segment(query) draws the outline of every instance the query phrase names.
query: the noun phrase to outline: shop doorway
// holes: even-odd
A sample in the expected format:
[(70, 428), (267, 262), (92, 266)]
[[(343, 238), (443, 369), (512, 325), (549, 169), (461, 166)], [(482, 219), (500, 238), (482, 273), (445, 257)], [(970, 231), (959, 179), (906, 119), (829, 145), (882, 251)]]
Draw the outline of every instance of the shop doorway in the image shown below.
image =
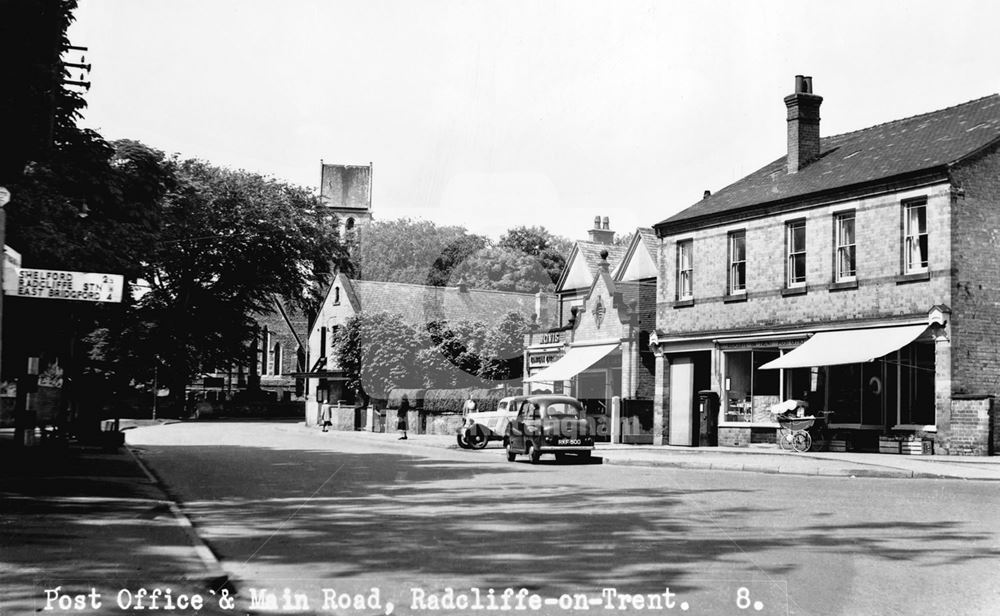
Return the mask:
[[(710, 389), (711, 383), (711, 352), (706, 351), (683, 354), (669, 354), (669, 417), (667, 439), (668, 445), (699, 446), (700, 414), (698, 391)], [(714, 440), (714, 435), (710, 435), (709, 441)]]

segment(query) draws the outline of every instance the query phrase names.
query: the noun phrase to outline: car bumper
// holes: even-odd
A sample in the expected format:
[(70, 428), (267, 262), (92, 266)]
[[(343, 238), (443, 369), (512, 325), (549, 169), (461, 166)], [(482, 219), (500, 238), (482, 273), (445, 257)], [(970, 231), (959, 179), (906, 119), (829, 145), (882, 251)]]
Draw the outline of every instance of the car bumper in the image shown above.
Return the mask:
[(575, 452), (590, 451), (594, 450), (594, 445), (547, 445), (543, 444), (539, 446), (539, 451), (544, 453), (555, 452)]

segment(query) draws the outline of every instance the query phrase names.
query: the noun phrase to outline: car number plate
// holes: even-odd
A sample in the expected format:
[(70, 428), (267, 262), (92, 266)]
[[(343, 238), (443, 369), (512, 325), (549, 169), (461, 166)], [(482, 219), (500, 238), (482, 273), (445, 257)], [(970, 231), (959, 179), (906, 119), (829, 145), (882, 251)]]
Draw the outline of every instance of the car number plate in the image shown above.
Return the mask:
[(580, 445), (582, 441), (579, 439), (569, 439), (563, 438), (565, 439), (559, 439), (558, 444), (561, 445)]

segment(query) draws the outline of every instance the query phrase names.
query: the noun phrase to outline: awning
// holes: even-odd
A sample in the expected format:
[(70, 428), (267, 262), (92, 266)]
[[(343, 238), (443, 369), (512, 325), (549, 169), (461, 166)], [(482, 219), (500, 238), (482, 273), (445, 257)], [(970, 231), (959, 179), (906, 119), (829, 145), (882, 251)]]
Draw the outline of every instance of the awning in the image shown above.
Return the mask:
[(818, 332), (802, 344), (784, 355), (761, 366), (760, 369), (800, 368), (869, 362), (901, 348), (919, 337), (927, 328), (927, 324), (902, 326)]
[(593, 365), (619, 347), (619, 343), (615, 343), (576, 347), (571, 347), (564, 356), (544, 369), (524, 379), (525, 382), (551, 382), (567, 380)]

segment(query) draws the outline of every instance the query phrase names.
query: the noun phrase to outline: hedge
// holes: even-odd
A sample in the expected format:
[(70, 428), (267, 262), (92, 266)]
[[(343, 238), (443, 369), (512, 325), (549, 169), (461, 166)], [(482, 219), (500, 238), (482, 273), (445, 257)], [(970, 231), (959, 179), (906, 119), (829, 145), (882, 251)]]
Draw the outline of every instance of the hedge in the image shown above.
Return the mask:
[(419, 409), (423, 407), (425, 403), (425, 393), (429, 390), (421, 389), (403, 389), (391, 389), (388, 394), (388, 398), (386, 402), (386, 408), (393, 409), (399, 409), (403, 398), (406, 397), (409, 404), (410, 409)]
[(424, 401), (423, 410), (430, 412), (441, 413), (449, 412), (462, 413), (466, 401), (471, 397), (476, 403), (478, 412), (486, 412), (495, 410), (500, 399), (506, 396), (515, 394), (512, 390), (504, 389), (483, 389), (462, 388), (458, 389), (427, 389)]

